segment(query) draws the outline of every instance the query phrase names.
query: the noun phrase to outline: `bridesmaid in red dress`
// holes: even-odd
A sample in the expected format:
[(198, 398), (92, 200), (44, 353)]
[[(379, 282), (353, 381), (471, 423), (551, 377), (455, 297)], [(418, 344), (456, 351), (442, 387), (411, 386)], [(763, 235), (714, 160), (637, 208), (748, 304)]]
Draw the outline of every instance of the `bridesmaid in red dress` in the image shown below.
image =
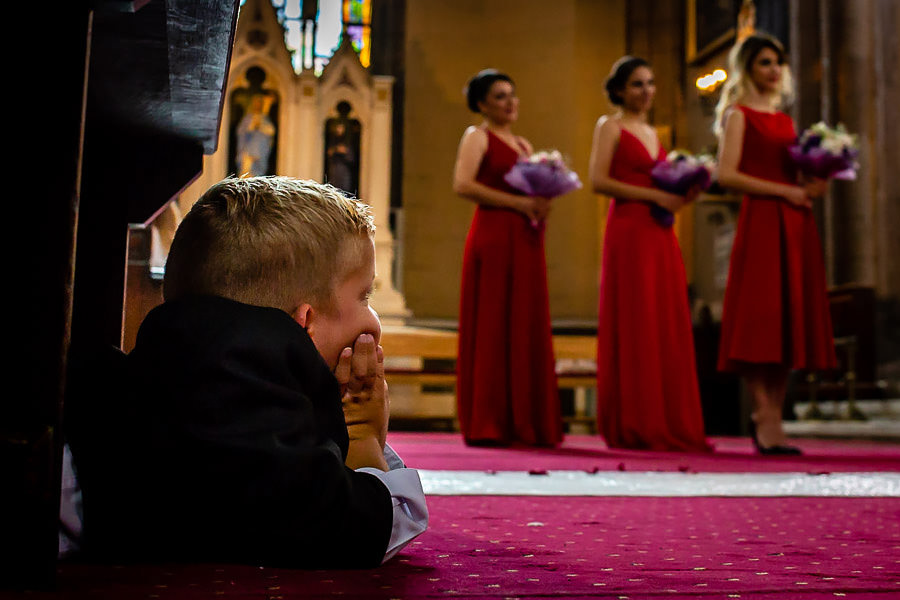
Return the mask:
[(744, 193), (725, 295), (719, 361), (720, 370), (739, 372), (744, 378), (753, 403), (752, 419), (755, 445), (760, 454), (799, 454), (801, 450), (786, 444), (781, 420), (789, 369), (830, 369), (836, 366), (822, 253), (811, 207), (813, 199), (825, 194), (826, 182), (822, 180), (799, 181), (786, 149), (796, 138), (791, 118), (776, 109), (790, 93), (790, 79), (782, 44), (770, 36), (755, 33), (732, 50), (730, 76), (717, 110), (717, 127), (720, 138), (719, 180), (722, 185)]
[(685, 198), (654, 188), (649, 171), (666, 155), (648, 118), (655, 91), (654, 76), (646, 60), (627, 56), (616, 62), (605, 85), (610, 101), (621, 109), (613, 116), (600, 117), (595, 128), (589, 173), (594, 192), (612, 196), (604, 239), (599, 299), (597, 391), (599, 428), (609, 447), (671, 451), (708, 451), (699, 396), (685, 272), (680, 249), (672, 228), (657, 221), (650, 210), (655, 205), (676, 213), (696, 192)]
[(521, 196), (502, 179), (518, 159), (533, 152), (529, 142), (511, 131), (518, 116), (518, 101), (512, 79), (492, 69), (480, 72), (470, 80), (466, 92), (469, 109), (484, 116), (483, 124), (467, 128), (460, 143), (454, 175), (454, 192), (477, 205), (466, 242), (463, 263), (457, 369), (458, 418), (467, 445), (506, 445), (517, 443), (539, 446), (556, 446), (563, 438), (552, 343), (544, 248), (544, 227), (550, 207), (550, 199)]

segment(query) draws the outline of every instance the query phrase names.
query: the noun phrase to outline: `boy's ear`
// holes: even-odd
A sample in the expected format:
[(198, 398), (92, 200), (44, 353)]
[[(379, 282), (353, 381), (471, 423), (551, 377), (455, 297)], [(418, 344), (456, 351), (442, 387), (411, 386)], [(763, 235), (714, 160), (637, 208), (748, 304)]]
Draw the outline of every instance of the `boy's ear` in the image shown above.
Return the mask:
[(310, 330), (312, 322), (314, 319), (314, 310), (311, 305), (307, 303), (303, 303), (292, 312), (290, 316), (302, 327), (308, 330)]

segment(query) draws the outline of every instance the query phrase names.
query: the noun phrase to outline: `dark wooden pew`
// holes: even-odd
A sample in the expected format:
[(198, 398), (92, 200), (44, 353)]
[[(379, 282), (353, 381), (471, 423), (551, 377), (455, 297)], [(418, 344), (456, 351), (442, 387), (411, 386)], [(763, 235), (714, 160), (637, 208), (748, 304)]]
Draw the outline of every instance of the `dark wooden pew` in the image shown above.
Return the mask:
[(2, 511), (2, 588), (52, 588), (56, 567), (63, 410), (67, 365), (72, 355), (99, 345), (122, 346), (123, 299), (129, 223), (145, 223), (201, 172), (202, 156), (215, 150), (239, 2), (235, 0), (97, 0), (59, 3), (46, 12), (34, 11), (10, 22), (30, 23), (27, 42), (15, 62), (16, 110), (8, 113), (16, 154), (8, 163), (6, 196), (8, 229), (14, 234), (26, 232), (7, 257), (22, 273), (8, 272), (12, 357), (7, 367), (13, 376), (0, 411), (0, 463), (6, 508)]

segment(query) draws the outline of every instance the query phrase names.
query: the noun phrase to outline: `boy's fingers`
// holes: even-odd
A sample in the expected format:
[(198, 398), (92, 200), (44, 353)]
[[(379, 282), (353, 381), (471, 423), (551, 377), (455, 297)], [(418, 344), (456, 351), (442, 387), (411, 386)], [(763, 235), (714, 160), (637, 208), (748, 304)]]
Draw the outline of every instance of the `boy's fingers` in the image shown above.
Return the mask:
[(353, 350), (352, 371), (355, 376), (363, 376), (366, 372), (370, 354), (374, 353), (374, 338), (368, 334), (362, 334), (355, 341)]
[(375, 355), (376, 353), (375, 373), (376, 377), (380, 378), (384, 378), (385, 374), (384, 358), (384, 354), (383, 349), (380, 345), (377, 345)]
[(369, 334), (363, 334), (357, 338), (354, 348), (352, 359), (352, 370), (351, 389), (357, 391), (362, 388), (371, 386), (371, 381), (375, 376), (376, 370), (376, 354), (374, 337)]
[(376, 349), (375, 380), (373, 386), (373, 396), (377, 398), (384, 398), (388, 395), (386, 391), (387, 385), (385, 379), (384, 355), (382, 347), (379, 344)]
[(338, 363), (334, 372), (335, 376), (342, 388), (347, 385), (350, 379), (352, 350), (348, 347), (344, 348), (339, 356)]

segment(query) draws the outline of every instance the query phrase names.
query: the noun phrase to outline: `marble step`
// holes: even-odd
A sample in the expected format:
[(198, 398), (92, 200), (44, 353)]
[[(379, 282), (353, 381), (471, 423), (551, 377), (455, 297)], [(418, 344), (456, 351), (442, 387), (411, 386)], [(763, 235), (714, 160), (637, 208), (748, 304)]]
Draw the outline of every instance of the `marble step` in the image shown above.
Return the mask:
[(886, 399), (884, 400), (859, 400), (854, 404), (866, 420), (855, 420), (847, 419), (847, 402), (824, 401), (817, 404), (824, 418), (806, 418), (810, 409), (809, 403), (796, 403), (795, 412), (800, 418), (796, 421), (785, 421), (785, 432), (792, 437), (851, 438), (900, 441), (900, 399)]

